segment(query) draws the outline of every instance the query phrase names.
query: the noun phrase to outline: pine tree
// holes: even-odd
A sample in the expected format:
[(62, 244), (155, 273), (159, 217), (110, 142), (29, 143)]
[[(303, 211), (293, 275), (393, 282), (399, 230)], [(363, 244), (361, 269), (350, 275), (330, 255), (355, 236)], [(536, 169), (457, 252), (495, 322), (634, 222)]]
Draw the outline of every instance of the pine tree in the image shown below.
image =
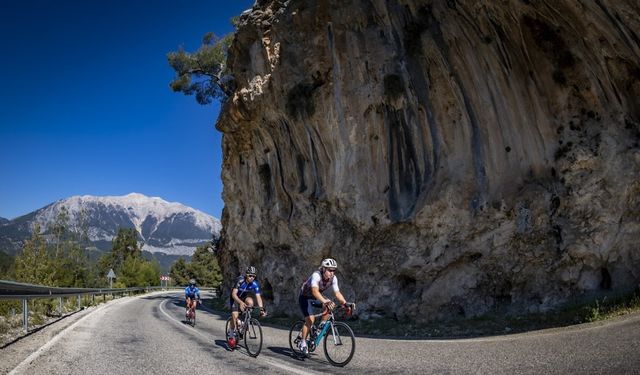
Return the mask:
[(52, 281), (51, 272), (51, 260), (47, 254), (46, 245), (44, 238), (40, 232), (40, 225), (36, 223), (33, 228), (31, 237), (26, 240), (21, 253), (15, 257), (15, 279), (19, 281), (33, 284), (50, 285)]
[(223, 101), (233, 92), (234, 88), (233, 78), (228, 73), (226, 65), (227, 51), (233, 38), (232, 32), (220, 38), (216, 37), (214, 33), (206, 33), (202, 40), (202, 44), (196, 52), (192, 53), (186, 52), (181, 46), (177, 52), (170, 52), (167, 56), (169, 64), (176, 72), (176, 76), (169, 85), (174, 92), (183, 92), (186, 96), (195, 94), (197, 102), (202, 105), (209, 104), (215, 99)]
[(169, 273), (170, 276), (174, 281), (176, 285), (186, 285), (191, 276), (184, 258), (180, 257), (172, 266)]

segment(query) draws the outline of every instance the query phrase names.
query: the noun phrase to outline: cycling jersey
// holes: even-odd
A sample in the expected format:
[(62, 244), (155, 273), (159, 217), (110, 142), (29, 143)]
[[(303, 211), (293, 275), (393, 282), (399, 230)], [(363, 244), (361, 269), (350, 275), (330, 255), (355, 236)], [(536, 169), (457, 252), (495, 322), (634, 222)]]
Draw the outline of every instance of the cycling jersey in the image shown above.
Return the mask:
[(237, 295), (242, 301), (249, 293), (253, 293), (256, 295), (260, 295), (260, 288), (258, 283), (255, 279), (249, 283), (246, 281), (244, 276), (239, 276), (234, 287), (237, 291)]
[(197, 296), (198, 299), (200, 299), (200, 293), (199, 288), (189, 286), (185, 288), (185, 298), (193, 298)]
[(339, 292), (338, 281), (337, 276), (333, 275), (330, 279), (325, 281), (321, 276), (320, 271), (316, 270), (303, 284), (300, 291), (300, 296), (310, 298), (314, 298), (311, 289), (313, 287), (318, 287), (321, 294), (330, 287), (332, 287), (333, 292)]

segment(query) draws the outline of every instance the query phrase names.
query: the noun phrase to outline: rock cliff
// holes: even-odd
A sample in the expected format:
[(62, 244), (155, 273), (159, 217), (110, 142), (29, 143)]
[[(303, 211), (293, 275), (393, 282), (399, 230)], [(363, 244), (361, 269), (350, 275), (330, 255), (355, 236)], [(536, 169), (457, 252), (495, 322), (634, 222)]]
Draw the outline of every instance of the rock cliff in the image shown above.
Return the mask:
[(640, 4), (635, 0), (554, 1), (532, 0), (332, 0), (257, 1), (252, 10), (243, 13), (228, 61), (235, 78), (235, 93), (224, 105), (216, 127), (223, 132), (223, 171), (224, 195), (222, 263), (227, 281), (248, 264), (256, 264), (272, 310), (297, 315), (297, 288), (326, 255), (338, 259), (341, 290), (348, 299), (357, 301), (365, 316), (379, 314), (437, 319), (454, 315), (475, 316), (495, 311), (516, 313), (548, 311), (573, 298), (636, 288), (640, 279)]

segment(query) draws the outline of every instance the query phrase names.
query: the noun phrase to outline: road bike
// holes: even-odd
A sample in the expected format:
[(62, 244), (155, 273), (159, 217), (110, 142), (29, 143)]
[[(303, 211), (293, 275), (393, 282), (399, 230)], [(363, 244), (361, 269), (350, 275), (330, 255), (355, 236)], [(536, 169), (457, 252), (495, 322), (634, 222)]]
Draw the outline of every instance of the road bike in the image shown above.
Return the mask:
[(200, 302), (199, 299), (196, 299), (195, 306), (193, 307), (187, 307), (186, 316), (185, 314), (186, 322), (186, 323), (191, 325), (193, 327), (195, 326), (196, 318), (196, 309), (199, 302)]
[[(263, 338), (261, 325), (257, 318), (251, 316), (252, 310), (265, 310), (260, 307), (246, 307), (242, 313), (240, 319), (236, 322), (235, 335), (236, 341), (235, 345), (229, 345), (230, 349), (233, 350), (237, 347), (237, 342), (240, 340), (244, 340), (244, 345), (249, 355), (253, 357), (257, 357), (262, 349)], [(231, 328), (231, 319), (234, 317), (230, 317), (226, 323), (225, 330), (227, 343), (229, 343)]]
[[(326, 322), (320, 322), (323, 313), (313, 315), (315, 320), (309, 332), (309, 337), (307, 345), (310, 354), (314, 351), (324, 341), (324, 352), (327, 359), (332, 365), (342, 367), (349, 363), (355, 352), (355, 337), (353, 331), (346, 323), (337, 321), (336, 322), (333, 310), (328, 310), (329, 317)], [(292, 325), (289, 335), (289, 341), (291, 350), (298, 356), (303, 357), (307, 357), (297, 346), (302, 339), (302, 330), (305, 320), (298, 320)], [(355, 309), (355, 304), (349, 304), (339, 308), (346, 309), (348, 314)], [(312, 303), (316, 307), (321, 307), (322, 305), (318, 303)]]

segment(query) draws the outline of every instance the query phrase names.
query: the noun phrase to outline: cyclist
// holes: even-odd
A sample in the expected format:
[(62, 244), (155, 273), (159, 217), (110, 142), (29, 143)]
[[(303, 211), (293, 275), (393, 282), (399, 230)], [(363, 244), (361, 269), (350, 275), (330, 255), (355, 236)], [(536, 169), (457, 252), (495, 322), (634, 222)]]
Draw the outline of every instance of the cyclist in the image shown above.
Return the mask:
[(331, 258), (327, 258), (321, 261), (320, 267), (305, 281), (301, 287), (299, 297), (299, 305), (305, 319), (305, 324), (302, 329), (303, 339), (299, 342), (298, 347), (303, 354), (308, 355), (307, 339), (311, 326), (314, 322), (314, 318), (312, 310), (312, 304), (320, 302), (323, 306), (323, 313), (322, 322), (326, 321), (329, 317), (328, 310), (333, 310), (336, 306), (334, 302), (329, 299), (325, 298), (322, 294), (325, 290), (331, 287), (336, 298), (343, 306), (347, 306), (346, 300), (339, 290), (337, 277), (335, 273), (338, 266), (336, 261)]
[(231, 291), (230, 300), (230, 305), (232, 313), (231, 325), (229, 335), (229, 346), (234, 347), (236, 343), (235, 332), (240, 311), (244, 311), (248, 307), (253, 307), (254, 301), (250, 294), (254, 294), (258, 304), (261, 309), (260, 316), (266, 316), (267, 314), (261, 296), (259, 284), (256, 279), (257, 271), (254, 266), (248, 266), (244, 275), (240, 275)]
[(185, 289), (185, 295), (187, 314), (191, 307), (195, 311), (197, 304), (200, 300), (200, 292), (196, 285), (196, 280), (192, 278), (189, 281), (189, 285)]

